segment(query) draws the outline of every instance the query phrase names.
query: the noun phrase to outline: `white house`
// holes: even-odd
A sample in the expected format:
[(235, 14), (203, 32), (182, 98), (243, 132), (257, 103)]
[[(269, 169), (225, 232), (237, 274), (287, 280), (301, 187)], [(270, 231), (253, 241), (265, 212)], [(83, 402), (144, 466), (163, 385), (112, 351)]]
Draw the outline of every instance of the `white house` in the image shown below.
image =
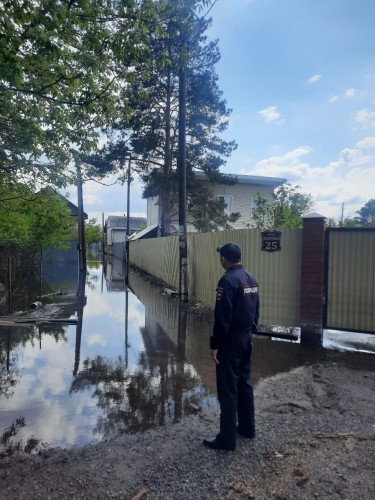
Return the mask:
[[(108, 254), (123, 258), (125, 250), (126, 235), (127, 227), (127, 216), (108, 216), (104, 226), (105, 244), (105, 252)], [(146, 224), (145, 218), (139, 217), (129, 217), (129, 233), (132, 234), (144, 228)]]
[[(225, 211), (229, 214), (237, 212), (240, 212), (241, 216), (235, 223), (231, 223), (232, 229), (241, 229), (253, 226), (252, 212), (255, 207), (255, 201), (258, 194), (271, 202), (274, 189), (286, 182), (285, 178), (270, 177), (247, 175), (229, 175), (227, 176), (237, 178), (237, 183), (232, 185), (211, 183), (205, 174), (195, 172), (196, 178), (201, 182), (206, 184), (216, 198), (223, 199), (226, 205)], [(159, 225), (161, 216), (160, 206), (158, 197), (147, 198), (147, 226)], [(171, 219), (171, 225), (177, 233), (179, 223), (177, 214)], [(195, 227), (189, 221), (189, 213), (187, 219), (187, 233), (196, 232)]]

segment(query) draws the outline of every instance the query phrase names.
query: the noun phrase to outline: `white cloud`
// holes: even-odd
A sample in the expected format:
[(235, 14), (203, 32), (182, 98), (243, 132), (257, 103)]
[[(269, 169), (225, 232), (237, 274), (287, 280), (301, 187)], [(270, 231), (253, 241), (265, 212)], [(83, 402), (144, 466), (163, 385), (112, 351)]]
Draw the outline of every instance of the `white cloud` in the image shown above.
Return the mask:
[(339, 154), (338, 160), (332, 162), (328, 164), (327, 169), (339, 170), (340, 171), (353, 169), (363, 165), (371, 160), (371, 156), (363, 156), (361, 150), (356, 148), (344, 148)]
[(310, 79), (309, 77), (308, 83), (311, 84), (317, 83), (322, 77), (320, 74), (317, 74), (313, 75)]
[(87, 205), (93, 205), (99, 203), (100, 203), (97, 197), (98, 196), (87, 194), (83, 196), (84, 204)]
[(366, 128), (373, 127), (375, 127), (375, 112), (371, 111), (367, 109), (362, 109), (356, 113), (355, 120)]
[(285, 177), (289, 180), (294, 181), (303, 178), (307, 173), (309, 165), (301, 161), (301, 157), (306, 155), (312, 151), (309, 146), (301, 146), (281, 156), (275, 156), (259, 161), (251, 171), (243, 173), (250, 173), (254, 175), (267, 175), (279, 177)]
[(87, 344), (90, 346), (98, 345), (102, 347), (105, 347), (107, 343), (103, 335), (99, 334), (89, 334), (87, 337)]
[(362, 150), (375, 144), (375, 138), (369, 137), (358, 143), (355, 148), (345, 148), (339, 152), (337, 159), (323, 166), (315, 167), (310, 164), (303, 158), (311, 152), (312, 148), (306, 145), (301, 146), (279, 156), (274, 156), (261, 160), (250, 170), (240, 172), (255, 175), (283, 177), (293, 184), (298, 184), (304, 192), (312, 194), (315, 203), (314, 210), (327, 217), (340, 218), (342, 203), (345, 203), (345, 214), (350, 217), (354, 216), (357, 210), (373, 197), (373, 183), (368, 181), (375, 178), (375, 155), (364, 155)]
[(263, 118), (266, 123), (270, 123), (278, 120), (282, 117), (278, 110), (276, 106), (271, 106), (269, 107), (264, 109), (258, 112), (259, 115)]
[(104, 315), (106, 315), (110, 318), (115, 320), (119, 322), (123, 322), (125, 317), (125, 311), (119, 308), (115, 308), (111, 302), (103, 299), (100, 295), (93, 295), (90, 300), (85, 307), (85, 317), (88, 318)]
[[(350, 89), (346, 89), (342, 97), (348, 99), (354, 98), (357, 94), (357, 93), (356, 89), (352, 88), (348, 88)], [(336, 95), (335, 95), (331, 97), (328, 102), (330, 102), (330, 103), (338, 101), (340, 98), (340, 96)]]
[(375, 136), (369, 136), (360, 141), (356, 144), (356, 147), (360, 149), (366, 149), (375, 148)]
[(353, 98), (356, 94), (356, 90), (354, 88), (350, 88), (345, 91), (344, 96), (347, 98)]

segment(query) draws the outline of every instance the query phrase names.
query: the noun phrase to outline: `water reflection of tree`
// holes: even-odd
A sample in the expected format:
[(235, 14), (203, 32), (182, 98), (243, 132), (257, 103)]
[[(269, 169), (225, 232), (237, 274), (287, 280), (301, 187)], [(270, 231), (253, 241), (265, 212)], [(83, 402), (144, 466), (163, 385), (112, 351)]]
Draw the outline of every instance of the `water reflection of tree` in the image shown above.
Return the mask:
[(70, 393), (87, 390), (91, 386), (95, 388), (93, 395), (97, 400), (97, 406), (103, 410), (103, 415), (98, 420), (93, 433), (106, 437), (122, 433), (131, 433), (140, 432), (161, 425), (177, 421), (184, 415), (192, 412), (192, 403), (198, 406), (201, 395), (193, 389), (199, 383), (190, 370), (184, 370), (184, 363), (176, 361), (174, 355), (167, 353), (161, 353), (150, 358), (143, 352), (139, 360), (139, 366), (143, 369), (132, 374), (125, 369), (121, 360), (113, 361), (98, 357), (92, 360), (88, 359), (83, 364), (83, 370), (79, 372), (72, 384)]
[[(96, 282), (100, 281), (99, 280), (99, 275), (94, 273), (90, 272), (90, 268), (86, 271), (86, 286), (91, 290), (95, 290), (96, 288)], [(90, 267), (92, 267), (91, 265), (91, 261), (90, 263)]]
[(20, 371), (13, 367), (16, 359), (16, 353), (11, 351), (11, 337), (10, 328), (7, 328), (3, 335), (0, 336), (0, 397), (10, 398), (13, 394), (13, 390), (17, 383), (20, 376)]
[(3, 433), (0, 437), (0, 452), (6, 455), (11, 455), (17, 452), (22, 451), (26, 453), (31, 453), (40, 445), (44, 446), (40, 439), (36, 439), (35, 437), (30, 437), (27, 441), (25, 445), (22, 440), (17, 440), (16, 437), (19, 432), (22, 428), (26, 427), (26, 421), (24, 417), (19, 417), (7, 428), (3, 432)]
[(88, 270), (93, 269), (99, 269), (101, 265), (101, 261), (95, 255), (90, 252), (88, 252), (86, 258), (87, 258), (87, 262)]
[(59, 324), (50, 323), (46, 324), (40, 324), (38, 327), (38, 337), (40, 341), (43, 335), (53, 337), (57, 343), (62, 342), (66, 343), (68, 340), (67, 332), (63, 325)]

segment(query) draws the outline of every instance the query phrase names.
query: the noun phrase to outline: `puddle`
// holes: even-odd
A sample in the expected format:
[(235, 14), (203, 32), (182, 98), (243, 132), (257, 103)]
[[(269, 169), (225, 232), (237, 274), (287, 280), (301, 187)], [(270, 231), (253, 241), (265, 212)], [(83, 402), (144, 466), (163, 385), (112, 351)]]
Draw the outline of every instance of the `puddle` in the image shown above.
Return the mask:
[[(88, 279), (83, 294), (73, 294), (72, 290), (77, 290), (78, 282), (70, 281), (63, 296), (53, 295), (62, 287), (58, 277), (48, 284), (44, 308), (32, 313), (41, 314), (58, 302), (64, 306), (60, 308), (61, 319), (76, 318), (76, 324), (40, 324), (0, 327), (0, 437), (0, 449), (10, 445), (37, 449), (41, 446), (56, 446), (67, 447), (99, 442), (122, 433), (134, 433), (175, 422), (199, 408), (216, 407), (215, 369), (209, 358), (208, 348), (213, 316), (179, 309), (177, 300), (162, 293), (136, 273), (131, 273), (129, 290), (124, 285), (122, 263), (114, 261), (107, 265), (104, 274), (99, 262), (89, 263)], [(254, 340), (253, 381), (321, 360), (335, 360), (360, 369), (374, 369), (374, 357), (363, 354), (303, 346), (298, 343), (256, 336)]]
[(324, 333), (324, 347), (346, 351), (366, 353), (371, 354), (375, 354), (375, 334), (370, 334), (347, 332), (331, 330), (326, 330)]

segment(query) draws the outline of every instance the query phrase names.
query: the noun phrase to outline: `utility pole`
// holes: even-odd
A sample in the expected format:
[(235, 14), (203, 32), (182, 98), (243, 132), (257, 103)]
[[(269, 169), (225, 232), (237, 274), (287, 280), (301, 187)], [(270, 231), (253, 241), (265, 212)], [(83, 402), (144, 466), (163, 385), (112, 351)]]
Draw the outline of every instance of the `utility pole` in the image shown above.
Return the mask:
[(129, 289), (126, 285), (125, 294), (125, 368), (128, 368), (128, 350), (130, 346), (129, 344), (128, 335), (128, 323), (129, 309), (128, 304), (129, 298), (128, 299)]
[(128, 162), (127, 185), (127, 223), (126, 230), (125, 253), (125, 285), (128, 286), (129, 282), (129, 247), (130, 225), (130, 193), (131, 171), (131, 158), (129, 155)]
[(78, 316), (76, 331), (75, 357), (75, 359), (73, 371), (73, 375), (76, 376), (78, 372), (80, 360), (81, 348), (82, 331), (83, 319), (83, 311), (86, 304), (85, 290), (86, 278), (86, 271), (79, 271), (79, 279), (77, 295), (77, 318)]
[(102, 212), (102, 239), (101, 244), (102, 260), (103, 266), (104, 264), (105, 246), (105, 242), (104, 221), (104, 212)]
[[(187, 246), (186, 223), (187, 202), (186, 191), (186, 71), (184, 57), (181, 57), (181, 64), (179, 72), (179, 133), (178, 158), (179, 194), (179, 266), (180, 270), (179, 289), (179, 294), (181, 301), (188, 302), (187, 271)], [(186, 42), (182, 47), (186, 50)], [(182, 56), (186, 52), (183, 49)]]
[(86, 271), (86, 250), (84, 228), (84, 221), (83, 198), (82, 179), (81, 170), (78, 164), (76, 168), (77, 172), (77, 187), (78, 209), (78, 239), (79, 261), (79, 271)]
[(342, 203), (341, 218), (341, 222), (340, 226), (343, 227), (344, 215), (344, 202)]

